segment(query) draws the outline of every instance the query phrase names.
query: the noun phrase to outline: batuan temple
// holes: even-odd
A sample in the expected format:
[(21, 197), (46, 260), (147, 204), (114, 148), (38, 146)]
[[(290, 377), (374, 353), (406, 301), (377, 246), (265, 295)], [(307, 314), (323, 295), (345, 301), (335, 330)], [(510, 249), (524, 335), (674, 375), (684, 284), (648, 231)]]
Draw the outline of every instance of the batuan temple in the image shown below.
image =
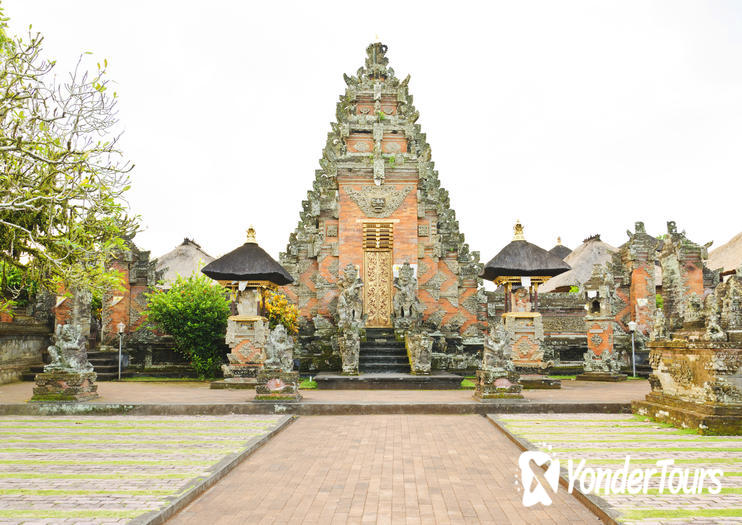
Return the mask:
[(404, 263), (409, 263), (416, 279), (422, 327), (435, 338), (435, 351), (459, 367), (476, 368), (473, 350), (468, 364), (464, 347), (481, 342), (483, 328), (478, 319), (478, 275), (481, 270), (478, 252), (471, 252), (460, 230), (446, 190), (442, 188), (431, 157), (431, 148), (417, 121), (419, 116), (408, 88), (409, 76), (403, 80), (397, 78), (386, 57), (387, 45), (375, 43), (368, 46), (365, 64), (352, 76), (345, 76), (346, 90), (340, 97), (336, 111), (337, 120), (332, 124), (312, 186), (302, 204), (301, 218), (279, 260), (294, 278), (295, 283), (284, 288), (290, 299), (298, 304), (302, 318), (300, 334), (304, 361), (311, 360), (310, 369), (340, 369), (329, 337), (337, 327), (337, 307), (341, 275), (348, 265), (355, 267), (363, 284), (362, 300), (367, 330), (399, 328), (402, 314), (394, 309), (395, 279)]

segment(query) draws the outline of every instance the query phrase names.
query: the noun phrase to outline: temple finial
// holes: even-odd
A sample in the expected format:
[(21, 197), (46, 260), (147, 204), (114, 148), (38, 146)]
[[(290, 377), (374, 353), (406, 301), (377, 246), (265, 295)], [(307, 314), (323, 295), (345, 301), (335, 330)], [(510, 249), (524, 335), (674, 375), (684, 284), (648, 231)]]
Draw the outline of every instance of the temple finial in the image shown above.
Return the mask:
[(561, 246), (562, 245), (562, 241), (560, 236), (558, 236), (557, 239), (557, 245)]
[(518, 219), (514, 227), (514, 234), (513, 241), (520, 240), (525, 240), (524, 233), (524, 229), (520, 221)]
[(247, 238), (246, 243), (248, 243), (257, 244), (256, 237), (256, 233), (254, 228), (252, 225), (248, 228), (247, 233)]

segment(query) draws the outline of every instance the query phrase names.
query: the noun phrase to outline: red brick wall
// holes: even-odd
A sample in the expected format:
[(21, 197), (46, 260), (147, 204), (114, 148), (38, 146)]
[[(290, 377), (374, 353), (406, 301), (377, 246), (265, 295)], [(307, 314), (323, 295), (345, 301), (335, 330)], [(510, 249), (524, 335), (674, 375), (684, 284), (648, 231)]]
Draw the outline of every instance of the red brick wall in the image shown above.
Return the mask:
[[(339, 190), (339, 210), (338, 233), (339, 265), (341, 271), (349, 264), (357, 265), (363, 276), (363, 227), (362, 220), (374, 220), (373, 216), (368, 218), (346, 192), (346, 188), (360, 190), (362, 186), (373, 184), (373, 180), (369, 176), (363, 177), (349, 175), (339, 176), (338, 180)], [(402, 264), (406, 262), (417, 264), (417, 182), (416, 177), (407, 177), (401, 176), (392, 178), (388, 175), (385, 183), (398, 189), (408, 186), (413, 186), (412, 190), (407, 194), (404, 200), (394, 213), (389, 216), (378, 220), (383, 221), (397, 220), (394, 224), (393, 264)]]

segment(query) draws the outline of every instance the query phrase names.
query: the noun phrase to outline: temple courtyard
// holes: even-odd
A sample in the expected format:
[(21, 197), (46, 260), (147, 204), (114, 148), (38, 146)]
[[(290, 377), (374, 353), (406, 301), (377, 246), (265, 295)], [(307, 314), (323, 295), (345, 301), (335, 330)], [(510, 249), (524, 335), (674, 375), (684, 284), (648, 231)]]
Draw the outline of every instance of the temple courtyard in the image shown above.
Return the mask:
[[(251, 391), (210, 389), (208, 383), (176, 381), (99, 383), (100, 397), (64, 414), (53, 405), (28, 404), (34, 384), (27, 382), (0, 385), (0, 432), (4, 445), (0, 453), (0, 524), (147, 523), (573, 523), (742, 523), (742, 438), (733, 436), (702, 436), (688, 430), (676, 429), (630, 413), (630, 401), (643, 398), (651, 389), (644, 379), (615, 383), (583, 382), (564, 379), (560, 390), (524, 390), (524, 399), (482, 403), (472, 401), (472, 390), (303, 390), (300, 404), (254, 403)], [(646, 494), (569, 494), (564, 486), (550, 492), (552, 504), (524, 507), (519, 457), (524, 450), (542, 450), (561, 463), (564, 475), (569, 458), (595, 468), (620, 468), (629, 454), (632, 468), (651, 467), (660, 459), (673, 459), (677, 467), (721, 469), (721, 492), (692, 494), (659, 491), (659, 476), (652, 479)]]

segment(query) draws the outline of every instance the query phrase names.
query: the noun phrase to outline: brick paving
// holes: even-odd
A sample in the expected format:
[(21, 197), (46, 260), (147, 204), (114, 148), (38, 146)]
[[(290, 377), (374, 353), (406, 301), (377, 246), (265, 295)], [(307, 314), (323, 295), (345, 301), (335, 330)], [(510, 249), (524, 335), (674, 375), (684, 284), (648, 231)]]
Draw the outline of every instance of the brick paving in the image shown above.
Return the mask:
[(663, 459), (674, 459), (677, 467), (690, 469), (691, 481), (695, 468), (720, 468), (725, 473), (721, 479), (722, 492), (716, 496), (704, 490), (701, 494), (671, 494), (666, 487), (659, 495), (659, 476), (652, 477), (648, 494), (606, 495), (602, 489), (599, 495), (621, 514), (625, 522), (646, 525), (652, 524), (709, 523), (742, 523), (742, 436), (701, 436), (682, 430), (671, 428), (628, 415), (585, 414), (577, 415), (539, 415), (502, 415), (498, 417), (512, 433), (524, 438), (561, 461), (561, 466), (566, 468), (568, 459), (586, 459), (586, 467), (620, 469), (627, 455), (631, 458), (631, 468), (656, 468), (655, 461)]
[(274, 416), (171, 417), (0, 417), (0, 525), (26, 523), (63, 524), (96, 523), (124, 523), (141, 514), (162, 507), (197, 480), (210, 474), (210, 469), (227, 455), (244, 450), (246, 441), (274, 429), (281, 418)]
[[(177, 403), (181, 404), (198, 403), (238, 403), (251, 401), (255, 393), (249, 390), (211, 390), (208, 383), (198, 382), (98, 382), (98, 390), (101, 396), (93, 403)], [(618, 383), (563, 381), (563, 388), (559, 390), (525, 390), (526, 399), (543, 402), (626, 402), (643, 399), (650, 389), (647, 381), (629, 381)], [(473, 390), (427, 390), (423, 391), (407, 390), (301, 390), (305, 402), (471, 402)], [(31, 397), (34, 382), (20, 382), (0, 386), (0, 403), (24, 403)]]
[(169, 521), (170, 525), (299, 523), (304, 524), (364, 523), (395, 524), (511, 523), (570, 524), (598, 523), (598, 519), (569, 494), (558, 493), (554, 504), (546, 510), (523, 507), (515, 478), (520, 450), (482, 416), (415, 416), (394, 415), (390, 416), (326, 416), (302, 417), (254, 454), (198, 499)]

